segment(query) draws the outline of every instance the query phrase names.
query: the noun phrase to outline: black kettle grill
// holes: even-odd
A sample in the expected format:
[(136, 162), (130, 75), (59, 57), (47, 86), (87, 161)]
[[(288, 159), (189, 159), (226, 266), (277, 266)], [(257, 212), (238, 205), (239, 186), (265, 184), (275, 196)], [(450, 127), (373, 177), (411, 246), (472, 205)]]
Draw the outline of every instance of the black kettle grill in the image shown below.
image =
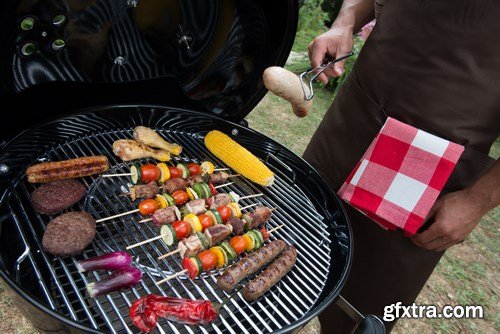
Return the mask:
[[(303, 160), (278, 143), (248, 128), (244, 118), (267, 92), (260, 78), (265, 67), (284, 64), (292, 45), (297, 26), (298, 6), (296, 1), (232, 0), (4, 0), (0, 6), (0, 23), (2, 34), (0, 41), (0, 94), (3, 104), (15, 107), (14, 122), (1, 124), (3, 137), (0, 155), (0, 273), (19, 308), (41, 333), (138, 333), (127, 314), (131, 303), (141, 296), (151, 293), (221, 302), (229, 296), (215, 287), (218, 269), (193, 280), (181, 276), (161, 286), (155, 282), (180, 270), (180, 260), (173, 257), (158, 262), (156, 257), (171, 250), (159, 240), (133, 249), (134, 264), (143, 271), (143, 280), (135, 287), (95, 298), (86, 295), (85, 284), (100, 279), (99, 273), (84, 274), (77, 272), (76, 261), (119, 249), (159, 234), (153, 225), (135, 223), (141, 218), (137, 213), (97, 226), (97, 237), (81, 255), (65, 258), (55, 257), (42, 250), (41, 239), (46, 225), (53, 217), (36, 213), (29, 197), (36, 186), (25, 181), (26, 166), (43, 161), (54, 161), (90, 155), (106, 155), (111, 163), (111, 172), (127, 172), (130, 166), (112, 154), (111, 147), (114, 140), (131, 137), (135, 125), (149, 126), (166, 138), (183, 146), (183, 152), (174, 162), (211, 160), (219, 166), (225, 166), (204, 147), (203, 136), (213, 128), (225, 132), (260, 158), (275, 172), (277, 182), (270, 188), (259, 187), (240, 176), (226, 189), (243, 195), (262, 192), (264, 197), (244, 200), (243, 206), (258, 201), (267, 206), (278, 207), (269, 224), (271, 228), (281, 224), (287, 226), (271, 235), (297, 246), (297, 264), (288, 275), (256, 302), (248, 303), (237, 294), (224, 305), (217, 321), (203, 327), (186, 326), (161, 319), (156, 330), (161, 333), (284, 333), (298, 329), (335, 300), (367, 331), (384, 328), (379, 319), (360, 314), (338, 295), (348, 274), (353, 251), (351, 229), (341, 202), (315, 170)], [(125, 177), (104, 179), (98, 175), (81, 179), (87, 187), (87, 196), (71, 209), (86, 211), (99, 218), (129, 210), (133, 204), (119, 195), (130, 181)]]

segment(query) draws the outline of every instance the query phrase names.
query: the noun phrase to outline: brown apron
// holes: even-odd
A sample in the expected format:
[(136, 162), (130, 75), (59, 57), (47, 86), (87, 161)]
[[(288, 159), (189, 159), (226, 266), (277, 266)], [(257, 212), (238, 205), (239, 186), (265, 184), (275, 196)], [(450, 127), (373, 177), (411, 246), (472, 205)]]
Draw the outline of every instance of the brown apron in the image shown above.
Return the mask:
[[(352, 71), (312, 138), (303, 156), (318, 170), (335, 190), (339, 188), (389, 116), (446, 139), (464, 145), (466, 149), (442, 193), (463, 189), (477, 180), (494, 161), (488, 157), (489, 149), (500, 133), (500, 1), (496, 0), (389, 0), (383, 7), (376, 25), (358, 58)], [(349, 213), (354, 235), (354, 258), (349, 278), (342, 292), (343, 296), (362, 312), (383, 316), (383, 307), (399, 301), (409, 305), (415, 300), (443, 253), (425, 250), (416, 246), (399, 231), (386, 231), (346, 205)], [(333, 303), (320, 317), (324, 333), (346, 333), (353, 326)], [(390, 330), (395, 323), (386, 324)]]

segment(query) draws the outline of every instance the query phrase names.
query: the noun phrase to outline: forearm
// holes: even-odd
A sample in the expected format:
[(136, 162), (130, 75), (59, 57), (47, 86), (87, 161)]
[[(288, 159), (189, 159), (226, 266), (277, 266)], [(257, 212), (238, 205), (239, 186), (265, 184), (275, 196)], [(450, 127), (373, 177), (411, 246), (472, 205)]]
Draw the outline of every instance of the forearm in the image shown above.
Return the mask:
[(340, 28), (344, 29), (346, 28), (352, 30), (353, 33), (358, 32), (363, 26), (374, 18), (374, 4), (373, 0), (344, 0), (340, 11), (337, 17), (332, 25), (332, 28)]
[(472, 185), (466, 189), (472, 201), (477, 204), (480, 209), (485, 213), (499, 205), (500, 205), (500, 160), (497, 160), (491, 168), (478, 180)]

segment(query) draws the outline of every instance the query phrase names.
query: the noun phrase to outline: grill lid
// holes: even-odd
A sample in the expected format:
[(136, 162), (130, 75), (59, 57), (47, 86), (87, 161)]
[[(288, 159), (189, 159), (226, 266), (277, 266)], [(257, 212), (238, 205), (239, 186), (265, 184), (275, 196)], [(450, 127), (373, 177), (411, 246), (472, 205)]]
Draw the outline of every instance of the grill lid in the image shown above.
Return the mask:
[(123, 103), (149, 103), (186, 105), (186, 99), (179, 97), (184, 95), (189, 99), (197, 101), (201, 107), (227, 119), (239, 122), (248, 114), (264, 95), (266, 91), (261, 79), (262, 72), (268, 66), (285, 63), (295, 36), (298, 15), (297, 2), (293, 0), (266, 1), (242, 0), (209, 0), (205, 1), (187, 0), (104, 0), (96, 1), (50, 0), (45, 1), (5, 0), (0, 3), (0, 74), (2, 78), (0, 85), (0, 97), (11, 100), (23, 110), (56, 110), (61, 113), (81, 108), (116, 103), (118, 98)]

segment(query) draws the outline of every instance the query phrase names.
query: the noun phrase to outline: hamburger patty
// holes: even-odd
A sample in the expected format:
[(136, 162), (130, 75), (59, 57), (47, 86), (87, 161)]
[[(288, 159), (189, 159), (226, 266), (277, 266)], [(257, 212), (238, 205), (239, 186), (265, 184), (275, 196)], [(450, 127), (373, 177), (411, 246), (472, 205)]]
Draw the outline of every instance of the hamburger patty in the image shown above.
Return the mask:
[(64, 180), (59, 180), (43, 184), (32, 192), (32, 201), (35, 208), (40, 213), (52, 215), (60, 212), (78, 202), (86, 193), (86, 187), (79, 181), (72, 179), (68, 179)]
[(76, 255), (82, 251), (91, 243), (95, 236), (96, 230), (96, 223), (94, 218), (89, 213), (81, 211), (75, 211), (62, 214), (49, 222), (43, 236), (42, 243), (44, 250), (54, 255), (61, 256), (65, 256)]

